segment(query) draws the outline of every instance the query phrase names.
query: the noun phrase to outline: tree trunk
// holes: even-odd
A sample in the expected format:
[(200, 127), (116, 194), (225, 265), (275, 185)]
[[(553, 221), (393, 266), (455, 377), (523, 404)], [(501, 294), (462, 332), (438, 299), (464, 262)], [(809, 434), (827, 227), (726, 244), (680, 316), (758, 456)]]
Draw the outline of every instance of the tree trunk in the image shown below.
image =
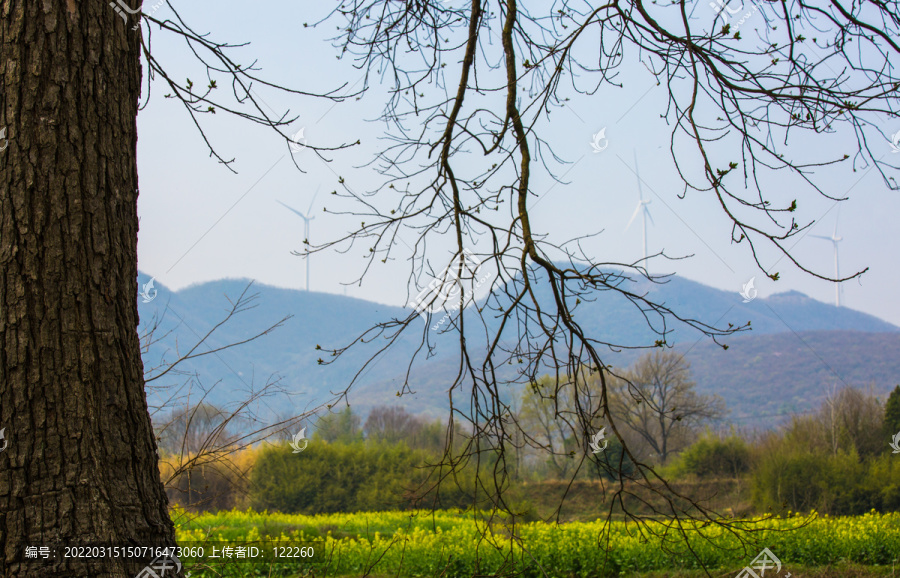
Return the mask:
[(141, 87), (140, 30), (132, 30), (139, 16), (118, 11), (107, 2), (7, 0), (0, 5), (0, 127), (7, 126), (7, 147), (0, 152), (0, 428), (4, 428), (8, 446), (0, 455), (0, 575), (7, 577), (134, 577), (147, 563), (110, 557), (98, 562), (66, 558), (58, 548), (55, 562), (25, 562), (24, 547), (48, 544), (174, 545), (174, 532), (158, 470), (156, 447), (145, 397), (137, 327), (137, 218), (136, 117)]

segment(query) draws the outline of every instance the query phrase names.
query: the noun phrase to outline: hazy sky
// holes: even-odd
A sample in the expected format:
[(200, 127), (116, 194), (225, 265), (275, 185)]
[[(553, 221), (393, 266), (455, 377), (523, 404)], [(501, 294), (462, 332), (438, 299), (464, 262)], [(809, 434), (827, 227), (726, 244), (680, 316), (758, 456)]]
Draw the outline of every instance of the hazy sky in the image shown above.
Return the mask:
[[(384, 105), (384, 91), (376, 86), (364, 98), (338, 104), (283, 94), (258, 85), (254, 91), (276, 117), (288, 108), (299, 117), (287, 134), (303, 127), (308, 142), (328, 147), (361, 139), (361, 146), (331, 154), (332, 163), (324, 163), (307, 150), (295, 156), (305, 174), (292, 165), (290, 148), (269, 130), (223, 113), (198, 117), (221, 156), (235, 159), (236, 176), (214, 160), (179, 100), (162, 98), (169, 91), (157, 76), (147, 108), (139, 114), (139, 268), (171, 289), (225, 277), (244, 277), (280, 287), (305, 287), (305, 263), (290, 251), (302, 249), (303, 221), (275, 201), (282, 201), (304, 212), (313, 200), (312, 242), (320, 242), (346, 233), (359, 219), (324, 214), (323, 208), (350, 210), (328, 193), (336, 188), (339, 175), (359, 193), (381, 181), (368, 163), (384, 141), (385, 125), (375, 121)], [(546, 176), (537, 177), (533, 188), (541, 197), (531, 212), (535, 229), (561, 242), (580, 235), (603, 232), (582, 245), (599, 259), (624, 262), (641, 257), (641, 219), (624, 229), (639, 199), (633, 168), (636, 154), (653, 222), (647, 231), (650, 253), (663, 249), (670, 256), (695, 255), (689, 259), (650, 266), (654, 272), (672, 272), (708, 285), (735, 292), (753, 276), (761, 297), (793, 289), (833, 304), (834, 284), (809, 277), (783, 259), (776, 265), (782, 280), (772, 283), (754, 265), (747, 244), (730, 245), (731, 227), (710, 194), (691, 193), (679, 200), (682, 187), (668, 150), (671, 129), (661, 117), (666, 105), (666, 91), (641, 65), (622, 69), (624, 88), (606, 87), (593, 96), (574, 97), (567, 109), (555, 111), (540, 135), (567, 164), (555, 168), (566, 184), (556, 184)], [(343, 85), (359, 88), (360, 74), (348, 60), (339, 60), (327, 39), (336, 30), (333, 24), (303, 27), (324, 14), (308, 2), (273, 1), (255, 4), (193, 0), (179, 9), (197, 32), (210, 32), (213, 40), (251, 44), (232, 53), (232, 59), (246, 65), (255, 60), (265, 79), (305, 91), (323, 91)], [(821, 174), (829, 194), (851, 198), (840, 205), (839, 222), (841, 274), (870, 267), (862, 278), (843, 284), (842, 304), (900, 325), (900, 308), (894, 295), (900, 283), (897, 258), (900, 241), (895, 233), (900, 201), (874, 170), (846, 163)], [(397, 305), (406, 304), (409, 263), (401, 259), (373, 269), (361, 286), (341, 287), (361, 274), (367, 247), (356, 246), (343, 255), (332, 253), (312, 256), (311, 289)], [(205, 71), (194, 62), (183, 41), (153, 29), (153, 52), (176, 81), (206, 85)], [(801, 221), (818, 220), (810, 234), (831, 235), (838, 212), (834, 202), (806, 194), (799, 210)], [(834, 273), (832, 243), (806, 235), (795, 243), (795, 256), (824, 274)], [(855, 152), (853, 135), (841, 134), (796, 141), (799, 152), (821, 148), (835, 154)], [(772, 200), (783, 203), (797, 197), (792, 180), (767, 180)], [(608, 147), (594, 154), (591, 137), (605, 127)], [(760, 259), (767, 264), (779, 261), (779, 255), (767, 247)], [(171, 17), (170, 8), (161, 4), (153, 17)], [(900, 129), (900, 121), (880, 128), (889, 135)], [(886, 160), (895, 161), (887, 140), (882, 147)], [(229, 91), (227, 78), (218, 76), (219, 91)], [(152, 1), (144, 0), (144, 12), (153, 12)]]

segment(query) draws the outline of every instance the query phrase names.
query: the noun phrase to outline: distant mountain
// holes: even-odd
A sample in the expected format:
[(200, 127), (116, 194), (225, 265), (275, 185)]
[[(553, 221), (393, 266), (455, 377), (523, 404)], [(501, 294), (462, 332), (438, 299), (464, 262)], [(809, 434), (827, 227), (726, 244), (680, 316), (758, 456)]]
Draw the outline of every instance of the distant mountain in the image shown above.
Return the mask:
[[(843, 307), (839, 308), (813, 299), (796, 291), (776, 294), (766, 298), (757, 298), (745, 304), (737, 291), (727, 292), (673, 275), (661, 283), (655, 283), (641, 277), (620, 286), (635, 296), (646, 296), (673, 311), (683, 318), (696, 320), (724, 328), (731, 322), (736, 328), (750, 321), (753, 335), (788, 332), (845, 330), (867, 332), (897, 332), (899, 328), (873, 316)], [(594, 293), (591, 301), (582, 303), (576, 307), (576, 319), (598, 339), (620, 345), (637, 346), (651, 344), (660, 337), (648, 327), (648, 321), (657, 331), (672, 330), (666, 341), (672, 345), (684, 341), (695, 341), (703, 335), (670, 318), (648, 311), (646, 320), (634, 302), (615, 290)], [(555, 302), (546, 283), (537, 283), (534, 290), (543, 304)]]
[[(296, 396), (269, 399), (269, 409), (283, 412), (319, 404), (332, 392), (342, 391), (360, 371), (349, 399), (362, 413), (374, 405), (393, 402), (412, 354), (420, 349), (411, 377), (415, 396), (401, 398), (407, 409), (438, 416), (447, 405), (447, 387), (458, 370), (457, 339), (430, 330), (429, 339), (435, 350), (430, 357), (423, 348), (421, 331), (408, 331), (378, 361), (362, 368), (393, 332), (371, 333), (332, 365), (318, 364), (333, 359), (325, 350), (347, 345), (377, 323), (406, 318), (410, 310), (337, 295), (278, 288), (254, 283), (247, 294), (258, 294), (246, 310), (218, 329), (199, 352), (242, 341), (292, 314), (282, 327), (252, 342), (188, 361), (179, 369), (200, 375), (204, 387), (215, 385), (207, 400), (221, 405), (236, 401), (272, 377), (282, 379), (279, 384)], [(863, 313), (825, 304), (794, 291), (743, 303), (737, 292), (725, 292), (675, 276), (660, 286), (639, 279), (629, 290), (639, 294), (647, 291), (683, 316), (718, 325), (751, 323), (752, 331), (728, 337), (729, 351), (722, 351), (695, 331), (678, 328), (668, 341), (687, 351), (700, 389), (723, 395), (736, 417), (763, 414), (779, 414), (792, 408), (802, 411), (818, 403), (816, 394), (839, 378), (855, 384), (875, 383), (880, 389), (892, 385), (900, 375), (900, 328)], [(156, 297), (148, 303), (138, 297), (142, 333), (158, 319), (156, 339), (143, 356), (145, 369), (152, 377), (161, 360), (173, 361), (219, 323), (250, 281), (230, 279), (199, 284), (174, 292), (156, 282)], [(647, 329), (642, 313), (629, 302), (609, 292), (577, 308), (577, 319), (593, 335), (619, 344), (640, 345), (657, 338)], [(638, 355), (634, 352), (609, 359), (616, 367), (627, 365)], [(170, 373), (150, 385), (170, 385), (187, 378)], [(163, 392), (147, 388), (152, 402), (162, 399)], [(139, 285), (151, 279), (140, 273)]]
[[(347, 345), (369, 328), (394, 316), (405, 316), (405, 310), (347, 297), (253, 284), (246, 293), (248, 297), (255, 295), (245, 308), (216, 330), (196, 353), (205, 352), (245, 340), (264, 331), (286, 316), (293, 316), (276, 330), (248, 343), (184, 362), (178, 370), (199, 374), (205, 387), (217, 384), (207, 400), (213, 403), (224, 403), (242, 398), (242, 392), (256, 390), (269, 379), (281, 377), (280, 385), (299, 396), (292, 403), (298, 407), (319, 403), (329, 391), (342, 391), (380, 343), (376, 341), (355, 346), (332, 365), (320, 365), (318, 360), (333, 360), (326, 351), (316, 349), (317, 344), (324, 349)], [(163, 360), (170, 363), (185, 353), (226, 316), (250, 281), (229, 279), (195, 285), (175, 292), (156, 282), (157, 295), (147, 304), (139, 296), (140, 334), (157, 324), (154, 341), (143, 356), (145, 370), (159, 366)], [(382, 380), (395, 376), (397, 365), (382, 361), (372, 364), (362, 372), (362, 380)], [(411, 338), (403, 337), (392, 354), (398, 359), (412, 353)], [(180, 376), (163, 376), (166, 384), (178, 382)], [(149, 281), (149, 277), (139, 274), (139, 286)]]
[(808, 331), (796, 333), (783, 333), (759, 336), (749, 335), (734, 338), (727, 352), (709, 342), (699, 344), (686, 355), (700, 391), (722, 395), (731, 411), (729, 419), (738, 425), (767, 427), (782, 422), (789, 414), (807, 412), (817, 409), (823, 400), (833, 389), (849, 385), (865, 388), (869, 387), (884, 400), (892, 388), (900, 383), (900, 333), (865, 333), (853, 331)]

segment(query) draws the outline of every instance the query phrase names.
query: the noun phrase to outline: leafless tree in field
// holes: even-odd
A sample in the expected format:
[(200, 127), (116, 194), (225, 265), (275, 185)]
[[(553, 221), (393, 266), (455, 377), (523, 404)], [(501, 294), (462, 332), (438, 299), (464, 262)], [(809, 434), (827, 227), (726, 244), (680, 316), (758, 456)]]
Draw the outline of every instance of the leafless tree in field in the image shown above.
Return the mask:
[[(817, 278), (843, 282), (865, 271), (834, 280), (797, 259), (791, 249), (815, 221), (807, 202), (816, 197), (843, 201), (816, 172), (832, 165), (877, 170), (890, 188), (896, 189), (892, 166), (885, 160), (883, 120), (897, 118), (897, 2), (819, 5), (803, 1), (753, 3), (753, 30), (700, 2), (650, 3), (555, 2), (521, 4), (515, 0), (428, 1), (346, 0), (330, 16), (340, 30), (335, 46), (362, 71), (366, 83), (382, 82), (390, 91), (381, 120), (389, 125), (390, 142), (371, 163), (384, 176), (379, 185), (362, 190), (341, 178), (335, 193), (358, 201), (362, 226), (314, 250), (362, 246), (370, 255), (361, 277), (386, 260), (410, 260), (410, 297), (424, 286), (430, 291), (416, 304), (430, 313), (424, 328), (415, 311), (403, 319), (386, 320), (332, 354), (338, 356), (357, 343), (381, 338), (387, 348), (406, 332), (421, 332), (418, 353), (410, 361), (410, 371), (433, 350), (432, 312), (451, 316), (439, 331), (457, 334), (458, 372), (449, 392), (448, 445), (462, 433), (452, 427), (454, 417), (471, 424), (463, 456), (445, 454), (451, 470), (476, 463), (479, 486), (502, 511), (510, 508), (503, 495), (509, 481), (508, 447), (515, 442), (541, 446), (522, 429), (503, 394), (508, 385), (527, 386), (550, 374), (556, 399), (568, 388), (579, 418), (571, 424), (572, 436), (587, 431), (598, 415), (621, 440), (623, 423), (611, 414), (608, 381), (617, 375), (606, 361), (610, 351), (635, 345), (609, 342), (586, 332), (579, 305), (610, 293), (631, 303), (658, 336), (643, 347), (667, 347), (673, 327), (691, 327), (724, 346), (720, 338), (748, 328), (689, 318), (637, 289), (636, 279), (665, 283), (665, 278), (649, 273), (646, 262), (604, 262), (585, 252), (580, 240), (533, 228), (533, 210), (544, 191), (534, 188), (537, 174), (562, 181), (560, 160), (543, 136), (549, 117), (576, 94), (589, 96), (616, 82), (625, 67), (646, 67), (669, 102), (660, 112), (670, 125), (669, 149), (682, 180), (680, 196), (697, 193), (714, 200), (732, 231), (729, 242), (745, 245), (747, 255), (765, 275), (777, 281), (779, 271), (760, 262), (761, 248), (775, 249), (789, 265)], [(717, 515), (674, 491), (649, 464), (636, 459), (626, 445), (624, 453), (637, 463), (639, 483), (669, 504), (655, 512), (669, 521), (669, 531), (685, 534), (698, 522), (730, 526)], [(840, 130), (855, 136), (852, 151), (790, 147), (798, 138), (819, 138)], [(761, 182), (774, 175), (793, 177), (791, 192), (765, 190)], [(484, 273), (491, 281), (489, 298), (474, 303), (472, 292)], [(581, 404), (591, 394), (583, 376), (596, 376), (601, 383), (595, 404)], [(588, 442), (582, 436), (578, 467), (590, 461)], [(610, 515), (628, 489), (619, 484), (610, 503)]]
[(397, 443), (405, 440), (411, 446), (410, 441), (422, 430), (423, 424), (419, 418), (409, 413), (403, 407), (385, 406), (377, 406), (371, 409), (363, 426), (363, 430), (368, 439), (384, 441), (388, 443)]
[(855, 450), (859, 456), (872, 456), (883, 450), (882, 430), (884, 418), (884, 408), (870, 387), (868, 391), (846, 385), (839, 389), (835, 388), (826, 398), (820, 410), (808, 419), (818, 423), (822, 436), (819, 447), (830, 447), (833, 456), (840, 450), (845, 451)]
[(700, 394), (695, 391), (695, 383), (691, 380), (689, 363), (681, 355), (671, 351), (656, 350), (645, 354), (639, 359), (618, 388), (614, 388), (611, 398), (611, 412), (623, 424), (641, 437), (657, 455), (661, 463), (665, 463), (672, 452), (682, 449), (673, 442), (679, 441), (688, 442), (687, 434), (695, 429), (705, 421), (723, 418), (726, 410), (721, 397)]

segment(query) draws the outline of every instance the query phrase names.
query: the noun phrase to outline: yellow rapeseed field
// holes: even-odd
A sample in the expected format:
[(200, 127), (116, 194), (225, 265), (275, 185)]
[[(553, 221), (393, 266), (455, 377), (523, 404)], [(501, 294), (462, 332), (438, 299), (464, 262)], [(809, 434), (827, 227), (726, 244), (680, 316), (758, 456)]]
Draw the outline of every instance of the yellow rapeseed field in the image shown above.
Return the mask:
[[(313, 565), (299, 561), (273, 565), (233, 562), (216, 570), (226, 576), (299, 576), (306, 568), (315, 567), (315, 576), (353, 576), (366, 574), (398, 576), (459, 576), (516, 572), (523, 576), (597, 577), (626, 575), (642, 571), (707, 568), (739, 571), (765, 547), (781, 560), (787, 572), (791, 565), (820, 566), (846, 561), (868, 565), (889, 565), (900, 560), (900, 513), (834, 518), (812, 514), (773, 519), (730, 520), (705, 524), (648, 521), (639, 525), (633, 522), (575, 522), (558, 525), (539, 521), (515, 526), (485, 512), (440, 511), (386, 512), (306, 516), (291, 514), (234, 511), (195, 515), (176, 510), (179, 543), (209, 540), (250, 541), (254, 540), (315, 541), (316, 557)], [(191, 577), (205, 575), (198, 565)]]

